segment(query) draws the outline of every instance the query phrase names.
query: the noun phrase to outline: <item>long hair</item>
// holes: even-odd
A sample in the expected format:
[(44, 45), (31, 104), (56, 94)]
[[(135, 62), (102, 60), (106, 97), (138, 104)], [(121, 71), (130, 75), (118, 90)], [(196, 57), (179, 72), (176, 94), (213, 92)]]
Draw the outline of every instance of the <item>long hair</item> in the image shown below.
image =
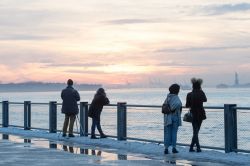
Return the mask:
[(103, 95), (106, 96), (105, 90), (103, 88), (99, 88), (96, 92), (95, 96), (99, 95)]

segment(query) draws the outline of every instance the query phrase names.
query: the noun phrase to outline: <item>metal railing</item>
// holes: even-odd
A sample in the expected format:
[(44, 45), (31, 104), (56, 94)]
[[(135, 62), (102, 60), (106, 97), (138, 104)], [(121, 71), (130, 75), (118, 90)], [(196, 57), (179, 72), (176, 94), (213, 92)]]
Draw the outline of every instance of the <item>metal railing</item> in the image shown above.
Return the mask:
[[(116, 104), (110, 104), (104, 107), (104, 110), (102, 114), (102, 123), (103, 129), (109, 137), (117, 138), (119, 140), (133, 140), (163, 144), (164, 133), (163, 116), (161, 113), (161, 106), (157, 105), (135, 105), (123, 103), (118, 103)], [(203, 148), (215, 149), (220, 150), (225, 150), (226, 153), (231, 152), (243, 152), (250, 153), (250, 143), (248, 143), (250, 138), (250, 117), (245, 115), (250, 115), (250, 107), (238, 107), (234, 104), (225, 104), (224, 107), (205, 107), (207, 115), (207, 120), (203, 121), (200, 133), (200, 142)], [(2, 111), (0, 115), (2, 116), (1, 127), (6, 127), (10, 126), (23, 128), (24, 130), (37, 129), (47, 130), (51, 133), (59, 132), (58, 126), (62, 127), (63, 115), (58, 111), (62, 104), (54, 101), (47, 103), (32, 103), (31, 101), (15, 102), (2, 101), (0, 103), (2, 106)], [(73, 132), (81, 134), (79, 136), (89, 136), (89, 126), (88, 109), (89, 105), (88, 102), (80, 102), (79, 106), (80, 108), (78, 120), (79, 122), (79, 131), (76, 126)], [(189, 146), (192, 136), (192, 128), (191, 123), (183, 122), (183, 126), (179, 128), (178, 135), (178, 144), (182, 146)], [(187, 111), (187, 109), (183, 107), (183, 112)], [(17, 120), (19, 123), (15, 123)]]

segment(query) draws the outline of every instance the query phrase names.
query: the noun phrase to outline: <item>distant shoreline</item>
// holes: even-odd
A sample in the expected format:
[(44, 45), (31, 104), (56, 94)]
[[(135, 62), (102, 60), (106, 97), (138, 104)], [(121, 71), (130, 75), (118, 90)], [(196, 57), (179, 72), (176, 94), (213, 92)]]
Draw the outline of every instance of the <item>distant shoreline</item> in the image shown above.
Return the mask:
[[(16, 83), (0, 84), (0, 92), (47, 92), (56, 91), (60, 91), (66, 87), (67, 85), (64, 83), (51, 83), (33, 82), (26, 82), (22, 83)], [(103, 86), (100, 84), (74, 84), (74, 88), (78, 90), (79, 91), (83, 91), (96, 90)]]

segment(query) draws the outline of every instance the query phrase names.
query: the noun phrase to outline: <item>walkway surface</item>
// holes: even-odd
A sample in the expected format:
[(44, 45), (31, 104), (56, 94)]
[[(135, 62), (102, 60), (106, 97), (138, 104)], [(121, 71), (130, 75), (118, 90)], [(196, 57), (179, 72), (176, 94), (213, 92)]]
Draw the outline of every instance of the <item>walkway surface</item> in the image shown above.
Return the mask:
[[(203, 166), (211, 165), (215, 166), (236, 165), (249, 165), (250, 162), (249, 155), (242, 155), (236, 154), (239, 158), (239, 160), (226, 160), (235, 156), (235, 154), (225, 154), (221, 155), (220, 159), (206, 157), (212, 153), (204, 151), (203, 154), (193, 153), (191, 157), (184, 154), (189, 154), (179, 147), (180, 153), (176, 154), (162, 155), (162, 149), (159, 151), (151, 146), (140, 143), (129, 142), (123, 141), (124, 146), (116, 140), (108, 139), (91, 140), (85, 137), (84, 139), (81, 137), (69, 139), (62, 139), (58, 134), (51, 134), (39, 131), (25, 131), (18, 129), (6, 129), (0, 128), (0, 133), (5, 133), (0, 135), (0, 165), (16, 166), (23, 165), (45, 166), (50, 165), (64, 166), (73, 165), (86, 165), (90, 166), (101, 165), (105, 165), (114, 166), (118, 165), (125, 166), (123, 165), (136, 166), (150, 166), (154, 165), (158, 166), (165, 165), (181, 165), (185, 166), (194, 165), (205, 165)], [(110, 146), (109, 142), (113, 142), (114, 146)], [(226, 157), (221, 157), (224, 155), (229, 155)], [(214, 154), (215, 156), (221, 152)], [(128, 147), (127, 149), (122, 147)]]

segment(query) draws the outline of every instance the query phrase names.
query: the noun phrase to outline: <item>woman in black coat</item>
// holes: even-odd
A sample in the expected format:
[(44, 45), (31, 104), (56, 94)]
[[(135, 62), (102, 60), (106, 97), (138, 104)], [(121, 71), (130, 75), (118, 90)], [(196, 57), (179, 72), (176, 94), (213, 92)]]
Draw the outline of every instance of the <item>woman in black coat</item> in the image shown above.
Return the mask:
[(197, 152), (201, 152), (198, 135), (202, 122), (202, 121), (206, 119), (206, 116), (205, 111), (203, 106), (203, 102), (206, 102), (207, 100), (205, 93), (202, 91), (201, 87), (202, 81), (203, 83), (202, 79), (200, 79), (192, 78), (191, 81), (193, 85), (193, 89), (192, 92), (188, 93), (186, 99), (186, 106), (188, 109), (189, 107), (192, 114), (193, 120), (192, 119), (193, 134), (192, 141), (190, 147), (190, 152), (194, 152), (194, 150), (193, 148), (195, 144), (197, 148)]
[(109, 100), (106, 95), (105, 90), (103, 88), (99, 88), (96, 93), (93, 100), (92, 100), (91, 104), (89, 108), (88, 116), (92, 118), (91, 136), (91, 139), (96, 139), (95, 132), (95, 130), (96, 126), (100, 134), (100, 138), (106, 138), (106, 136), (103, 132), (100, 123), (100, 118), (103, 107), (105, 105), (109, 104)]

